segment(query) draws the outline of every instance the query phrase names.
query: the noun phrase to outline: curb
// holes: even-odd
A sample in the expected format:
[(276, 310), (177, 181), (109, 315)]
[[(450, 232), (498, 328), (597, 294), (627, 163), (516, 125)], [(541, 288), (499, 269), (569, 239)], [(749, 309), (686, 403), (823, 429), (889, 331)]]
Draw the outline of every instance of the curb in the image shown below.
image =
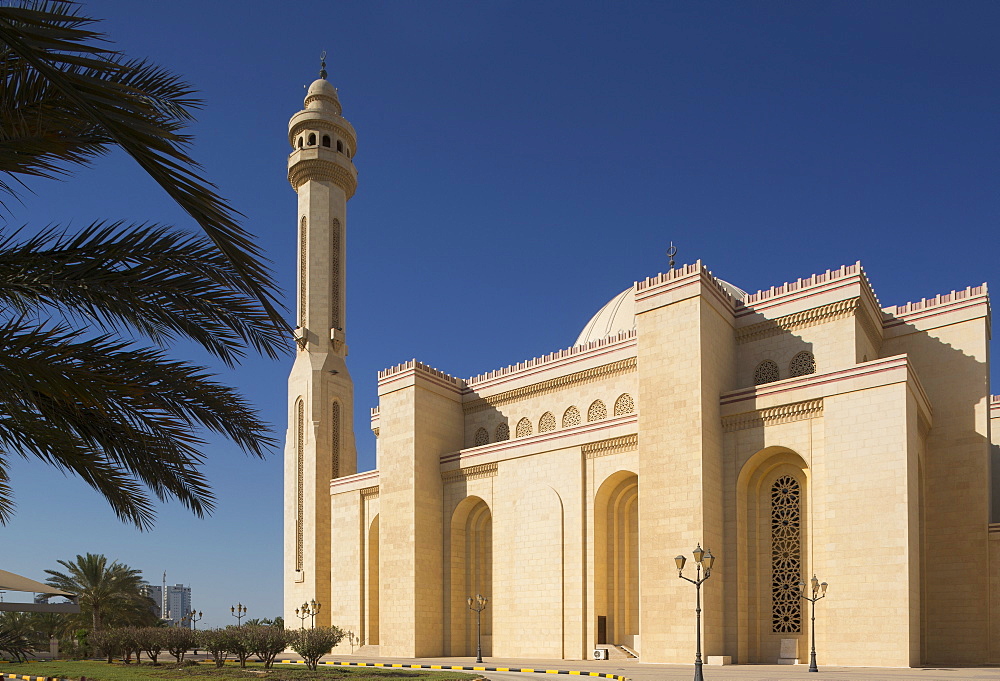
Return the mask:
[[(628, 677), (606, 673), (569, 670), (475, 666), (455, 666), (449, 665), (386, 663), (325, 661), (317, 664), (322, 665), (341, 666), (421, 669), (464, 671), (481, 671), (532, 673), (559, 674), (603, 678), (615, 681), (631, 681)], [(281, 660), (280, 664), (305, 664), (305, 662), (296, 660)]]
[(19, 679), (23, 681), (70, 681), (70, 680), (57, 677), (43, 676), (35, 676), (15, 674), (4, 674), (0, 673), (0, 679)]

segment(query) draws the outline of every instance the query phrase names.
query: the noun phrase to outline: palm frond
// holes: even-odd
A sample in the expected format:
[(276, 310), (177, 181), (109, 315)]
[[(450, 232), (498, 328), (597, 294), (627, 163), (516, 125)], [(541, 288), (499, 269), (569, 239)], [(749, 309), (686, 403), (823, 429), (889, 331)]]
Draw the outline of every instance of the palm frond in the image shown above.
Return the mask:
[(240, 275), (207, 238), (193, 236), (158, 225), (126, 225), (119, 223), (95, 223), (71, 236), (51, 227), (20, 241), (18, 231), (7, 235), (0, 230), (0, 305), (21, 315), (43, 318), (55, 312), (106, 330), (135, 330), (162, 346), (181, 337), (194, 341), (231, 366), (244, 356), (243, 349), (247, 345), (274, 358), (276, 349), (287, 343), (285, 335), (268, 323), (266, 313), (255, 298), (234, 287)]
[[(239, 274), (239, 288), (258, 299), (274, 327), (287, 331), (287, 325), (276, 308), (277, 298), (263, 253), (239, 223), (239, 216), (200, 174), (197, 163), (184, 152), (188, 139), (178, 133), (197, 103), (189, 86), (167, 71), (143, 61), (129, 61), (107, 48), (104, 36), (92, 28), (96, 21), (79, 15), (75, 5), (53, 1), (39, 5), (0, 7), (0, 64), (4, 75), (6, 97), (1, 108), (23, 113), (21, 126), (16, 116), (5, 122), (3, 143), (10, 145), (7, 154), (0, 148), (0, 172), (51, 176), (65, 171), (64, 164), (85, 162), (114, 144), (127, 152), (198, 224)], [(29, 116), (30, 112), (47, 115), (42, 123)], [(7, 182), (2, 188), (12, 192), (13, 186)], [(25, 153), (16, 154), (22, 142)]]

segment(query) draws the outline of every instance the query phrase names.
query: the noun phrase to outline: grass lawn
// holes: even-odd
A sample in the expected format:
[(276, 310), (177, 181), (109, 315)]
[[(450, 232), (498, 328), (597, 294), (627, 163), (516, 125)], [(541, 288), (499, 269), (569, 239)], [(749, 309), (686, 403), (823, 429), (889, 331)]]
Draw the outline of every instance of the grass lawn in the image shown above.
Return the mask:
[(276, 663), (272, 669), (265, 670), (262, 664), (248, 663), (247, 669), (241, 669), (237, 663), (229, 662), (221, 669), (210, 663), (177, 666), (169, 662), (154, 666), (145, 662), (140, 665), (89, 661), (63, 661), (18, 663), (8, 662), (0, 664), (0, 678), (5, 678), (7, 674), (56, 677), (77, 680), (84, 676), (89, 681), (148, 681), (185, 680), (225, 681), (239, 679), (263, 679), (267, 681), (295, 681), (311, 679), (340, 679), (344, 681), (403, 681), (409, 679), (416, 681), (457, 681), (477, 678), (476, 674), (400, 669), (389, 670), (346, 668), (320, 665), (318, 672), (309, 671), (305, 666)]

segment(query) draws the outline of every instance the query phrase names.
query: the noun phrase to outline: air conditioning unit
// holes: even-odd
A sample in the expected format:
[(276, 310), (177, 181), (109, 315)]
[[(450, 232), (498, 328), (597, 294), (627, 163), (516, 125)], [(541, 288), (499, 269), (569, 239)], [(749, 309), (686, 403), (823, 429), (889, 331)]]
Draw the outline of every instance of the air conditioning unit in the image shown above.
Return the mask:
[(593, 650), (593, 658), (596, 660), (609, 660), (609, 651), (604, 648), (598, 648)]

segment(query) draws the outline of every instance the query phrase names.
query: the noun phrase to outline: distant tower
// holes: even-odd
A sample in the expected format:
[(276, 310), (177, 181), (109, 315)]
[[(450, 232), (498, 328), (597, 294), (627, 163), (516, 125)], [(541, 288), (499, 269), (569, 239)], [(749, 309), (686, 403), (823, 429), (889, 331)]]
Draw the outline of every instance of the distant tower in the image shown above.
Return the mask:
[(297, 227), (298, 241), (297, 316), (295, 334), (298, 350), (289, 379), (288, 408), (284, 474), (284, 618), (292, 623), (295, 608), (314, 599), (323, 604), (315, 624), (329, 624), (331, 578), (330, 573), (330, 479), (356, 473), (356, 454), (353, 427), (353, 384), (346, 366), (345, 317), (346, 207), (357, 186), (357, 172), (352, 160), (357, 147), (355, 129), (343, 117), (336, 89), (326, 80), (325, 60), (319, 78), (308, 87), (303, 109), (290, 118), (288, 135), (293, 150), (288, 159), (288, 179), (298, 195)]

